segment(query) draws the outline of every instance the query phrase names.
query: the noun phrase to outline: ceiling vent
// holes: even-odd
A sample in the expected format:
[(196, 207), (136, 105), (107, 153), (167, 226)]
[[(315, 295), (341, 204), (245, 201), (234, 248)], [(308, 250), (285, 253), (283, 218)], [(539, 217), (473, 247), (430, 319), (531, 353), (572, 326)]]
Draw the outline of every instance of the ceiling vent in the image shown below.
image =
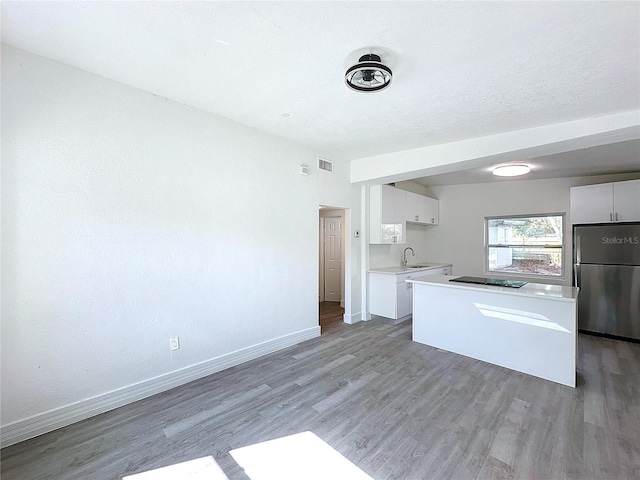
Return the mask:
[(359, 62), (347, 70), (345, 74), (345, 81), (348, 87), (359, 92), (370, 92), (379, 91), (389, 86), (392, 78), (392, 72), (390, 68), (381, 63), (381, 59), (378, 55), (372, 54), (367, 54), (360, 57)]
[(318, 168), (319, 170), (323, 170), (329, 172), (333, 172), (333, 162), (318, 157)]

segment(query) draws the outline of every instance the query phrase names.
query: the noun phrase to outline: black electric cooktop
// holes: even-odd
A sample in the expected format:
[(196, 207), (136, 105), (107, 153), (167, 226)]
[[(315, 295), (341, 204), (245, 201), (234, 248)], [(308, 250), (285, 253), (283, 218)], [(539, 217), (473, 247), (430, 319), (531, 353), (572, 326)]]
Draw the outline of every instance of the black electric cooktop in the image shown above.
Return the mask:
[(453, 278), (448, 281), (455, 282), (468, 283), (488, 285), (515, 288), (520, 288), (528, 282), (514, 280), (510, 280), (490, 278), (480, 277), (463, 276), (461, 277)]

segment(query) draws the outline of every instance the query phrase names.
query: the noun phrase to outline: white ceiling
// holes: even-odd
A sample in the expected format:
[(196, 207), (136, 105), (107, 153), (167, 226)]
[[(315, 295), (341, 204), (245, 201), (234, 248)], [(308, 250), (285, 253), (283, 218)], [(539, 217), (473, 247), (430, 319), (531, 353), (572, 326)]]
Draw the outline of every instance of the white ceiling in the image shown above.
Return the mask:
[[(531, 172), (524, 177), (515, 178), (517, 180), (533, 180), (566, 177), (600, 175), (621, 173), (637, 172), (640, 179), (640, 140), (632, 140), (566, 152), (561, 154), (543, 156), (531, 159), (500, 162), (499, 165), (510, 164), (526, 164), (531, 168)], [(430, 186), (512, 181), (514, 178), (493, 176), (492, 170), (497, 164), (493, 163), (483, 167), (469, 169), (415, 179), (419, 183)]]
[[(640, 2), (304, 2), (2, 2), (2, 42), (103, 76), (182, 103), (196, 107), (309, 146), (326, 155), (352, 159), (640, 109)], [(540, 159), (532, 177), (546, 173), (553, 176), (640, 171), (640, 143), (627, 142), (566, 154), (559, 158)], [(350, 91), (344, 84), (344, 71), (364, 53), (376, 52), (395, 74), (391, 87), (381, 92), (365, 94)], [(440, 176), (439, 182), (466, 182), (487, 172), (481, 169), (456, 177), (456, 172)]]

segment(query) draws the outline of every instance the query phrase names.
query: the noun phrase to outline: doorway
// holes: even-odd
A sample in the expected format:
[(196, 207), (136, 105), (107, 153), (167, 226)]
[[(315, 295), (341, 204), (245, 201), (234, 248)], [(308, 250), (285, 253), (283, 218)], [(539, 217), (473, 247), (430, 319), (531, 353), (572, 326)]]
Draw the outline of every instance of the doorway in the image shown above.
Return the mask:
[(324, 217), (323, 233), (324, 263), (323, 267), (324, 273), (324, 301), (331, 302), (341, 302), (342, 298), (342, 274), (343, 270), (341, 217)]
[(333, 323), (335, 319), (343, 319), (345, 303), (345, 210), (321, 206), (319, 217), (319, 290), (318, 294), (320, 314), (319, 318), (321, 327), (325, 327), (324, 323), (328, 322)]

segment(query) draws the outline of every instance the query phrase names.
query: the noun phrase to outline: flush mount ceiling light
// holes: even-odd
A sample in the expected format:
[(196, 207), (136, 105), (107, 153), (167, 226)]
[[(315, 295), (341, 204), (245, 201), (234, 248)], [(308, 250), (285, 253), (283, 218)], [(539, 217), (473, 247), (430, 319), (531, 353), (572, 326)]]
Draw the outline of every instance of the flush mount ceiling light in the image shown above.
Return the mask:
[(381, 59), (378, 55), (372, 54), (367, 54), (360, 57), (359, 62), (347, 70), (345, 74), (345, 80), (348, 87), (359, 92), (371, 92), (381, 90), (385, 88), (391, 83), (392, 75), (391, 69), (381, 63)]
[(530, 167), (526, 165), (520, 164), (522, 165), (505, 165), (499, 166), (493, 169), (493, 174), (497, 176), (504, 176), (508, 177), (513, 176), (518, 176), (526, 174), (530, 172)]

